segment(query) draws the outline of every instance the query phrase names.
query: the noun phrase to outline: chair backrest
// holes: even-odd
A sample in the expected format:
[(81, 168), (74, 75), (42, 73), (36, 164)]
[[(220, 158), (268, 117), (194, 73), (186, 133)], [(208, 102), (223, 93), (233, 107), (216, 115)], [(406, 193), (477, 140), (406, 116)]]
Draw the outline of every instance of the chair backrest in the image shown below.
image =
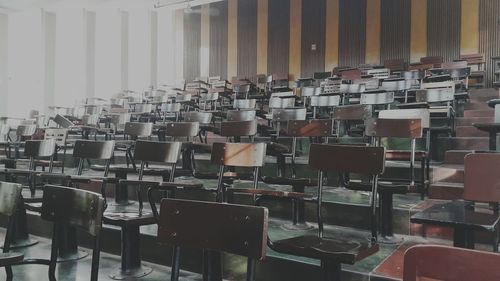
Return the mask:
[(21, 198), (22, 186), (21, 184), (4, 182), (0, 182), (0, 215), (9, 217), (13, 216), (16, 212), (18, 202), (21, 203)]
[(214, 143), (212, 148), (211, 161), (214, 164), (227, 166), (248, 167), (262, 167), (264, 164), (265, 155), (266, 151), (266, 143)]
[(171, 137), (193, 137), (197, 136), (199, 132), (200, 126), (198, 122), (173, 122), (165, 125), (165, 135)]
[(310, 97), (310, 106), (315, 107), (327, 107), (338, 106), (340, 103), (340, 96), (338, 95), (315, 95)]
[(96, 114), (94, 115), (83, 115), (81, 119), (82, 120), (82, 124), (85, 125), (91, 126), (95, 126), (99, 123), (100, 117), (100, 115)]
[(249, 92), (250, 90), (250, 84), (237, 84), (233, 86), (233, 91), (236, 93), (241, 94), (245, 94)]
[(365, 135), (373, 137), (381, 137), (402, 138), (406, 138), (413, 139), (422, 138), (423, 132), (421, 124), (421, 119), (382, 119), (369, 119), (365, 124)]
[(44, 139), (47, 140), (54, 140), (56, 145), (60, 146), (64, 146), (66, 143), (67, 138), (68, 134), (68, 130), (64, 128), (49, 128), (45, 130)]
[(31, 158), (31, 157), (36, 158), (50, 157), (54, 155), (56, 143), (54, 139), (50, 139), (46, 140), (30, 140), (26, 141), (25, 146), (25, 151), (24, 153), (26, 157)]
[(420, 62), (423, 64), (433, 64), (435, 68), (436, 67), (440, 67), (440, 66), (443, 62), (444, 61), (442, 56), (426, 56), (428, 57), (424, 57), (420, 58)]
[(17, 127), (16, 134), (19, 137), (29, 137), (35, 134), (37, 127), (37, 126), (33, 124), (34, 125), (20, 125)]
[(390, 72), (392, 71), (388, 68), (376, 68), (374, 69), (370, 69), (366, 71), (367, 76), (368, 75), (371, 75), (376, 78), (381, 79), (385, 79), (390, 77)]
[(356, 173), (370, 175), (379, 175), (383, 173), (385, 168), (385, 148), (381, 147), (354, 146), (322, 144), (311, 144), (309, 158), (309, 166), (314, 169), (321, 171), (334, 171), (346, 173)]
[(379, 112), (379, 118), (382, 119), (421, 119), (421, 125), (424, 130), (430, 128), (430, 114), (429, 109), (396, 109), (394, 110), (383, 110)]
[(491, 202), (500, 203), (500, 177), (498, 174), (498, 168), (500, 164), (500, 154), (490, 153), (476, 153), (472, 154), (468, 154), (465, 158), (464, 167), (464, 189), (463, 198), (466, 200), (482, 202)]
[(102, 141), (80, 140), (76, 140), (73, 151), (73, 157), (78, 158), (86, 159), (107, 160), (111, 159), (113, 155), (114, 148), (115, 142), (113, 141)]
[(410, 70), (401, 73), (401, 78), (403, 78), (407, 80), (416, 80), (423, 79), (425, 75), (424, 72), (425, 71), (415, 70)]
[(177, 102), (175, 103), (163, 103), (161, 106), (161, 110), (162, 112), (173, 113), (177, 113), (181, 111), (181, 104)]
[(193, 94), (180, 94), (182, 95), (177, 95), (175, 98), (175, 103), (179, 103), (191, 101), (192, 95)]
[(183, 114), (184, 120), (184, 121), (189, 122), (197, 122), (201, 124), (209, 124), (211, 121), (213, 116), (211, 112), (205, 112), (193, 111), (189, 111), (191, 112), (186, 112)]
[(135, 105), (133, 108), (133, 112), (136, 113), (151, 113), (153, 110), (153, 104), (145, 103), (137, 103), (139, 104), (135, 104)]
[(310, 97), (321, 94), (321, 87), (310, 86), (306, 86), (301, 88), (301, 97)]
[(332, 120), (294, 120), (288, 122), (287, 133), (288, 136), (299, 137), (327, 137), (333, 135), (333, 124)]
[(146, 123), (132, 122), (128, 122), (125, 124), (124, 133), (126, 134), (135, 137), (148, 137), (152, 135), (153, 127), (153, 123)]
[(11, 129), (9, 125), (5, 124), (0, 124), (0, 140), (4, 141), (7, 140), (8, 137), (10, 133), (10, 129)]
[(256, 118), (256, 111), (254, 110), (230, 110), (228, 111), (227, 112), (227, 120), (230, 121), (248, 121), (255, 120)]
[(269, 108), (273, 109), (290, 108), (291, 108), (295, 106), (295, 99), (294, 97), (288, 98), (275, 97), (271, 97), (269, 100)]
[(292, 120), (305, 120), (307, 112), (306, 108), (286, 108), (284, 109), (277, 109), (273, 110), (273, 112), (272, 117), (273, 121), (282, 122)]
[[(365, 91), (366, 89), (366, 85), (364, 84), (348, 84), (342, 83), (340, 86), (340, 92), (343, 93), (361, 93)], [(358, 77), (357, 79), (359, 79)]]
[(410, 89), (412, 85), (412, 81), (410, 80), (406, 80), (402, 78), (396, 78), (394, 79), (386, 79), (382, 81), (381, 86), (382, 89), (388, 91), (404, 91)]
[(41, 216), (44, 220), (56, 223), (77, 227), (94, 236), (99, 235), (102, 227), (102, 219), (105, 202), (101, 195), (96, 193), (74, 188), (50, 185), (44, 186), (42, 210)]
[(433, 245), (418, 245), (407, 250), (404, 256), (404, 262), (403, 281), (435, 281), (439, 280), (454, 281), (469, 281), (473, 280), (490, 281), (500, 280), (500, 270), (497, 269), (500, 262), (500, 254), (474, 250), (453, 247)]
[(333, 119), (337, 121), (355, 121), (364, 120), (372, 116), (372, 106), (368, 105), (348, 105), (346, 106), (340, 106), (335, 108), (333, 112)]
[(70, 120), (65, 117), (61, 115), (57, 114), (53, 119), (56, 124), (62, 128), (68, 128), (75, 125), (74, 124), (74, 123), (70, 121)]
[(236, 137), (249, 136), (253, 136), (257, 134), (257, 121), (256, 119), (248, 121), (231, 121), (221, 122), (220, 135), (226, 137)]
[(371, 91), (367, 91), (361, 94), (360, 100), (360, 104), (367, 105), (385, 105), (390, 104), (394, 102), (394, 92), (387, 91), (383, 90), (375, 90)]
[(161, 163), (174, 164), (178, 161), (182, 146), (182, 142), (164, 142), (146, 141), (140, 140), (135, 143), (134, 158), (136, 160), (148, 162), (157, 162)]
[(416, 101), (419, 102), (436, 103), (453, 101), (455, 99), (454, 92), (454, 88), (429, 88), (431, 89), (417, 91), (416, 96)]
[(233, 102), (233, 108), (238, 109), (254, 109), (256, 106), (256, 99), (235, 99)]
[(391, 72), (402, 71), (404, 71), (406, 68), (406, 63), (404, 59), (392, 59), (388, 60), (385, 60), (384, 62), (384, 66), (389, 69), (390, 69)]
[[(254, 259), (262, 259), (266, 256), (268, 221), (268, 209), (261, 207), (206, 202), (181, 200), (175, 199), (162, 199), (158, 227), (158, 239), (160, 243), (179, 246), (188, 248), (205, 249), (230, 253)], [(204, 239), (199, 239), (201, 233)]]

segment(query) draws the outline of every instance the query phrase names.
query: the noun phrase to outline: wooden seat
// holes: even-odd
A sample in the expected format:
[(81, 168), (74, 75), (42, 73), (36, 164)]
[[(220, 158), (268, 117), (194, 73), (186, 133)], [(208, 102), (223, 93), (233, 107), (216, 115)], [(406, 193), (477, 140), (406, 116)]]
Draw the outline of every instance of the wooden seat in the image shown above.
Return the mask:
[(500, 280), (500, 271), (496, 269), (500, 261), (500, 255), (488, 252), (463, 249), (434, 245), (420, 245), (412, 247), (406, 251), (404, 258), (403, 281), (439, 280), (460, 281), (480, 280), (483, 281), (493, 281)]
[(378, 252), (379, 248), (378, 244), (371, 244), (369, 240), (363, 241), (359, 241), (331, 238), (321, 238), (317, 236), (300, 236), (273, 242), (272, 246), (273, 250), (280, 252), (322, 260), (334, 260), (339, 263), (346, 264), (354, 264), (359, 261)]
[[(376, 200), (378, 175), (384, 173), (385, 161), (385, 149), (381, 147), (351, 146), (320, 144), (312, 144), (310, 149), (309, 166), (318, 171), (318, 194), (317, 203), (318, 225), (318, 236), (308, 235), (275, 241), (269, 241), (269, 246), (274, 250), (283, 253), (317, 259), (321, 259), (321, 266), (323, 273), (323, 280), (341, 280), (341, 264), (345, 263), (352, 264), (378, 251), (379, 247), (377, 243), (377, 223)], [(323, 172), (333, 172), (366, 174), (372, 176), (372, 194), (370, 202), (370, 219), (371, 239), (341, 239), (334, 236), (326, 238), (323, 233), (322, 202), (323, 180)]]
[[(162, 199), (158, 222), (158, 243), (174, 246), (171, 281), (179, 281), (180, 257), (180, 248), (190, 248), (220, 252), (225, 252), (247, 257), (247, 281), (255, 281), (255, 261), (264, 259), (266, 255), (266, 243), (268, 224), (268, 212), (266, 208), (259, 207), (203, 202), (182, 200)], [(204, 280), (222, 280), (222, 276), (210, 276), (208, 267), (203, 269)], [(209, 258), (206, 264), (212, 264), (214, 255), (208, 253)], [(199, 233), (203, 233), (203, 239), (200, 239)]]

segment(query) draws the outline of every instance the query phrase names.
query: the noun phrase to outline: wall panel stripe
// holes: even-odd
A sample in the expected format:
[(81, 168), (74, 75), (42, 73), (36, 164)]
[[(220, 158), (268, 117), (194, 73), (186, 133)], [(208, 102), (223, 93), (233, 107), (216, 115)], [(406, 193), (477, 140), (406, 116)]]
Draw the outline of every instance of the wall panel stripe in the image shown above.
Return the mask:
[(373, 64), (380, 64), (380, 53), (381, 19), (381, 0), (367, 0), (366, 17), (366, 63)]
[(290, 80), (295, 80), (301, 77), (301, 51), (302, 21), (301, 10), (302, 12), (302, 0), (290, 0), (290, 30), (289, 63), (289, 68)]
[(429, 56), (442, 56), (445, 61), (451, 61), (460, 57), (460, 30), (461, 8), (461, 1), (453, 0), (429, 0), (427, 5), (428, 11), (427, 33), (428, 41), (427, 40), (428, 47), (427, 52)]
[(479, 0), (462, 0), (461, 15), (461, 53), (464, 54), (479, 53), (479, 33), (478, 35), (479, 27)]
[(427, 1), (423, 0), (411, 0), (411, 29), (410, 52), (410, 62), (418, 62), (421, 57), (425, 57), (427, 54)]
[(267, 73), (274, 74), (287, 75), (289, 71), (289, 53), (290, 35), (289, 31), (290, 27), (290, 0), (269, 0), (269, 27), (267, 53), (268, 51)]
[(228, 50), (227, 55), (227, 76), (228, 80), (237, 75), (238, 55), (238, 32), (237, 28), (238, 24), (238, 0), (228, 0), (228, 27), (227, 38), (228, 42), (227, 49)]
[(257, 73), (257, 4), (257, 0), (238, 0), (238, 14), (237, 37), (238, 42), (237, 71), (239, 77), (245, 77), (249, 78), (254, 77)]
[(500, 56), (500, 27), (499, 23), (500, 7), (500, 1), (496, 0), (481, 0), (480, 5), (479, 28), (480, 32), (479, 37), (479, 52), (485, 54), (486, 62), (486, 68), (487, 86), (491, 87), (494, 76), (494, 69), (491, 57)]
[(325, 56), (325, 71), (331, 71), (334, 67), (338, 66), (338, 62), (339, 58), (338, 56), (339, 50), (338, 37), (339, 39), (339, 0), (326, 0), (326, 21)]
[(200, 77), (209, 77), (209, 63), (210, 59), (209, 58), (210, 36), (210, 4), (206, 4), (201, 6), (201, 32), (200, 37), (201, 35), (200, 50)]
[(339, 47), (339, 66), (356, 66), (365, 62), (366, 32), (366, 0), (340, 0), (339, 10), (340, 12)]
[(325, 23), (326, 13), (326, 0), (302, 0), (302, 26), (301, 49), (301, 77), (312, 77), (314, 72), (320, 72), (324, 70), (325, 58), (325, 39), (326, 33), (325, 29), (326, 27)]
[(222, 1), (209, 4), (211, 9), (218, 12), (210, 15), (210, 25), (209, 70), (209, 76), (220, 76), (223, 78), (228, 79), (227, 75), (228, 69), (228, 1)]
[(175, 58), (176, 80), (184, 79), (184, 41), (184, 10), (176, 10), (175, 13)]
[(268, 0), (258, 0), (257, 27), (257, 74), (267, 74), (268, 70), (268, 22), (269, 18), (268, 15), (268, 11), (269, 5)]
[(382, 65), (385, 60), (392, 59), (403, 59), (408, 63), (410, 60), (410, 50), (411, 28), (411, 0), (382, 0), (381, 5), (381, 51), (380, 58)]
[(187, 13), (184, 14), (184, 77), (187, 81), (191, 81), (200, 76), (200, 58), (201, 36), (201, 7), (193, 7), (193, 12)]

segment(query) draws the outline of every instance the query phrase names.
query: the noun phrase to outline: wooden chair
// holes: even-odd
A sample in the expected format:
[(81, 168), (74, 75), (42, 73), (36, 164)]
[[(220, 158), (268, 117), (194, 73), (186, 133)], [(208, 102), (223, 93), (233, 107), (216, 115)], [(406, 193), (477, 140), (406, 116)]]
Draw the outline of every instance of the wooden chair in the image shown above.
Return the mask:
[[(318, 197), (314, 200), (317, 204), (318, 235), (305, 235), (274, 241), (268, 238), (268, 244), (271, 249), (281, 253), (321, 260), (322, 280), (328, 281), (341, 280), (341, 264), (353, 264), (377, 252), (379, 248), (377, 241), (377, 218), (376, 203), (378, 183), (378, 176), (384, 172), (385, 164), (385, 149), (380, 147), (352, 146), (321, 144), (311, 144), (309, 159), (309, 166), (318, 171)], [(323, 177), (325, 172), (356, 173), (371, 177), (370, 224), (371, 237), (368, 241), (366, 237), (345, 239), (338, 237), (325, 237), (324, 232), (322, 209)], [(256, 202), (258, 205), (262, 198), (271, 197), (292, 198), (298, 194), (291, 192), (281, 192), (275, 191), (256, 198)], [(234, 190), (234, 193), (249, 193), (245, 190)]]
[(406, 70), (407, 66), (407, 65), (404, 59), (392, 59), (388, 60), (385, 60), (384, 62), (384, 66), (389, 69), (392, 73), (397, 72), (401, 72)]
[[(108, 208), (104, 214), (104, 222), (121, 228), (122, 236), (121, 242), (122, 246), (121, 259), (121, 267), (109, 276), (113, 279), (120, 280), (127, 278), (138, 278), (149, 274), (153, 269), (141, 265), (140, 248), (140, 226), (154, 224), (156, 221), (151, 210), (143, 210), (143, 189), (151, 187), (160, 186), (164, 188), (173, 189), (179, 186), (187, 188), (200, 188), (200, 185), (174, 183), (174, 177), (177, 163), (181, 150), (182, 143), (178, 142), (162, 142), (144, 141), (140, 140), (136, 142), (134, 153), (134, 159), (140, 162), (139, 176), (137, 180), (120, 180), (120, 186), (125, 187), (135, 184), (138, 203), (138, 209), (132, 210), (124, 206), (117, 205), (114, 209)], [(163, 183), (147, 181), (143, 180), (144, 171), (147, 163), (160, 163), (166, 165), (170, 168), (170, 176), (168, 182)]]
[(327, 110), (340, 105), (340, 96), (335, 94), (331, 95), (315, 95), (310, 97), (310, 101), (309, 105), (313, 110), (313, 119), (317, 119), (317, 111), (323, 108), (326, 108)]
[(256, 119), (248, 121), (228, 121), (220, 123), (220, 136), (226, 137), (228, 141), (240, 142), (242, 137), (249, 137), (251, 143), (257, 133), (257, 120)]
[[(284, 228), (290, 230), (303, 230), (312, 228), (313, 227), (305, 222), (305, 212), (304, 201), (299, 199), (304, 199), (308, 197), (304, 193), (306, 187), (317, 186), (317, 180), (306, 178), (297, 178), (296, 173), (297, 143), (298, 138), (310, 138), (313, 143), (328, 143), (329, 137), (333, 136), (333, 124), (332, 120), (293, 120), (288, 122), (286, 137), (292, 137), (292, 144), (290, 150), (286, 152), (268, 150), (268, 155), (277, 156), (278, 172), (276, 177), (262, 177), (264, 183), (275, 185), (286, 185), (292, 187), (292, 192), (305, 195), (301, 198), (293, 198), (292, 203), (292, 224), (285, 224)], [(291, 158), (291, 162), (292, 174), (287, 176), (286, 171), (286, 158)]]
[[(500, 201), (500, 195), (498, 192), (498, 185), (500, 178), (497, 168), (500, 164), (500, 154), (492, 153), (473, 153), (466, 156), (464, 162), (464, 184), (463, 201), (453, 201), (441, 204), (434, 205), (412, 216), (411, 223), (428, 224), (449, 227), (454, 227), (454, 246), (466, 248), (474, 248), (474, 231), (484, 231), (492, 233), (494, 237), (493, 246), (493, 250), (497, 253), (500, 236), (500, 218), (498, 208)], [(481, 207), (479, 203), (488, 203), (491, 205)]]
[(213, 128), (212, 123), (213, 113), (211, 112), (191, 111), (189, 112), (185, 112), (183, 115), (183, 121), (186, 122), (198, 122), (200, 125), (200, 129), (199, 134), (200, 142), (204, 142), (207, 143), (207, 131), (214, 131), (214, 126)]
[(233, 104), (233, 108), (239, 110), (241, 109), (246, 110), (255, 109), (256, 107), (256, 99), (234, 99)]
[[(52, 161), (52, 165), (61, 168), (61, 173), (65, 173), (64, 172), (65, 167), (64, 167), (67, 148), (68, 146), (67, 140), (68, 136), (68, 129), (62, 128), (49, 128), (45, 129), (44, 140), (55, 140), (56, 149), (54, 155), (54, 161)], [(36, 166), (40, 166), (45, 167), (50, 165), (51, 163), (43, 160), (35, 162)], [(62, 150), (63, 152), (62, 160), (58, 161), (58, 152)]]
[(23, 255), (9, 252), (12, 233), (12, 225), (13, 221), (12, 216), (17, 205), (22, 204), (20, 192), (22, 187), (18, 184), (6, 183), (0, 183), (0, 194), (2, 205), (0, 209), (0, 214), (9, 217), (9, 223), (3, 249), (3, 253), (0, 257), (0, 266), (6, 267), (7, 276), (7, 280), (12, 280), (13, 276), (11, 266), (27, 264), (40, 264), (49, 266), (48, 276), (50, 281), (56, 281), (55, 273), (59, 248), (62, 240), (61, 231), (63, 227), (75, 227), (87, 233), (93, 237), (93, 243), (92, 264), (90, 278), (91, 281), (97, 281), (98, 277), (101, 242), (102, 216), (105, 206), (103, 198), (98, 194), (86, 191), (70, 188), (58, 186), (48, 185), (44, 187), (44, 194), (41, 215), (42, 219), (53, 223), (52, 243), (50, 256), (50, 260), (34, 258), (24, 259)]
[(344, 106), (340, 106), (335, 108), (332, 114), (332, 117), (335, 123), (336, 134), (339, 138), (345, 135), (353, 136), (351, 135), (359, 135), (364, 136), (364, 120), (371, 118), (372, 114), (372, 105), (346, 105)]
[(467, 281), (474, 280), (491, 281), (500, 280), (500, 271), (495, 268), (500, 262), (500, 255), (498, 254), (472, 250), (455, 248), (445, 246), (431, 245), (420, 245), (412, 247), (405, 252), (404, 259), (403, 281), (445, 280), (450, 281)]
[[(158, 243), (174, 246), (171, 280), (175, 281), (179, 280), (180, 260), (180, 248), (191, 248), (230, 253), (248, 257), (246, 281), (255, 281), (255, 261), (264, 259), (266, 255), (266, 237), (268, 229), (268, 212), (266, 208), (258, 207), (182, 200), (162, 199), (160, 213), (158, 217)], [(219, 278), (209, 279), (209, 268), (203, 267), (204, 280), (222, 280), (222, 276)], [(205, 263), (210, 264), (211, 260)]]
[[(422, 176), (418, 186), (415, 177), (416, 145), (416, 139), (422, 138), (423, 134), (422, 123), (421, 119), (383, 119), (379, 118), (366, 121), (366, 135), (371, 137), (373, 146), (381, 146), (381, 138), (402, 138), (411, 140), (411, 147), (409, 160), (404, 152), (399, 153), (392, 151), (386, 151), (386, 159), (401, 161), (409, 161), (410, 167), (410, 178), (405, 180), (379, 177), (380, 209), (380, 230), (383, 243), (397, 243), (401, 241), (393, 236), (393, 230), (392, 222), (393, 214), (393, 194), (405, 194), (409, 192), (420, 192), (424, 196), (426, 188), (425, 173), (425, 169), (426, 157), (420, 157), (419, 159), (422, 163)], [(351, 186), (348, 182), (347, 187), (357, 189), (356, 185)], [(363, 190), (370, 190), (369, 185)]]
[(430, 64), (434, 65), (434, 68), (440, 68), (444, 60), (442, 56), (426, 56), (428, 57), (424, 57), (420, 58), (420, 62), (423, 64)]

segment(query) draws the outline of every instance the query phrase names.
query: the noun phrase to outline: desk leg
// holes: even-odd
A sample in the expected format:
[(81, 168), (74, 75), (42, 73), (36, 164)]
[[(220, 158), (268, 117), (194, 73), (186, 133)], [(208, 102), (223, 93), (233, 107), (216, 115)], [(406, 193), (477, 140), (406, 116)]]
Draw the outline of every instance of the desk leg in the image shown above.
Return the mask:
[[(286, 224), (281, 227), (287, 230), (308, 230), (313, 228), (313, 226), (309, 224), (305, 221), (305, 204), (303, 200), (292, 200), (292, 216), (293, 224)], [(292, 186), (292, 191), (299, 193), (305, 193), (305, 187), (301, 185)]]
[(397, 244), (402, 242), (402, 238), (396, 237), (393, 232), (393, 193), (389, 191), (381, 191), (379, 195), (380, 195), (380, 211), (379, 209), (380, 218), (379, 216), (380, 232), (381, 236), (379, 242), (385, 244)]
[(460, 227), (456, 227), (454, 230), (454, 247), (466, 248), (470, 249), (474, 249), (474, 231), (467, 228)]
[(497, 133), (495, 132), (490, 132), (489, 137), (489, 150), (492, 151), (496, 151)]

